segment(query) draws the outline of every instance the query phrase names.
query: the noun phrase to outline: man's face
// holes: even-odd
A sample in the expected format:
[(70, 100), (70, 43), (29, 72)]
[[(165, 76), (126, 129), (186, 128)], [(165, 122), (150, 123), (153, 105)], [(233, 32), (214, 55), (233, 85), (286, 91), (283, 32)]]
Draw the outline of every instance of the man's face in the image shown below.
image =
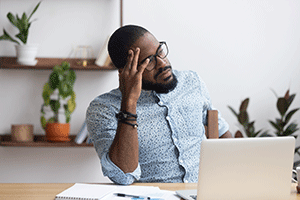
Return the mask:
[[(159, 93), (167, 93), (175, 88), (177, 84), (177, 80), (175, 75), (173, 74), (170, 62), (166, 57), (162, 59), (161, 57), (155, 56), (149, 65), (155, 65), (154, 69), (149, 70), (146, 68), (143, 74), (142, 88), (146, 90), (154, 90)], [(132, 45), (131, 49), (136, 49), (138, 46), (140, 49), (140, 54), (138, 62), (140, 64), (147, 58), (157, 55), (161, 45), (151, 33), (147, 33), (142, 36)]]

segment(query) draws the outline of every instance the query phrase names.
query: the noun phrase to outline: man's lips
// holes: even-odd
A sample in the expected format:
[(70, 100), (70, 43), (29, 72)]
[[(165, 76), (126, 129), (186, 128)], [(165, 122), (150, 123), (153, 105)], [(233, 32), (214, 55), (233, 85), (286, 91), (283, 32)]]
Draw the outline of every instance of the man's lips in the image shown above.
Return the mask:
[(169, 77), (173, 74), (171, 72), (173, 71), (170, 69), (168, 69), (164, 71), (157, 77), (164, 80), (165, 82), (165, 79), (169, 79), (167, 78)]
[[(155, 81), (158, 77), (164, 76), (169, 73), (170, 73), (171, 73), (172, 69), (171, 66), (167, 66), (163, 68), (160, 68), (158, 72), (154, 77)], [(172, 74), (168, 75), (170, 76)]]

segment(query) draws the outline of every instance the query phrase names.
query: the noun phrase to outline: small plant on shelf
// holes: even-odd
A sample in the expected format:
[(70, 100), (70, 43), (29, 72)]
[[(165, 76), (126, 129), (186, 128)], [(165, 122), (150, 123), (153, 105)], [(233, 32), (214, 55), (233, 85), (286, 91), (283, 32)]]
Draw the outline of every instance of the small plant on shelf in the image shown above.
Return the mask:
[(16, 49), (16, 53), (17, 61), (21, 65), (34, 66), (39, 62), (35, 59), (37, 54), (38, 49), (38, 45), (36, 44), (28, 44), (27, 42), (29, 33), (29, 29), (31, 26), (32, 21), (31, 20), (32, 15), (36, 12), (41, 2), (39, 2), (35, 7), (34, 9), (28, 17), (25, 12), (24, 12), (20, 18), (17, 13), (15, 16), (10, 12), (7, 15), (8, 20), (12, 23), (11, 24), (19, 30), (19, 33), (15, 35), (14, 39), (11, 35), (10, 36), (4, 28), (3, 30), (3, 34), (4, 35), (0, 36), (0, 40), (5, 40), (10, 41), (17, 44), (16, 46), (15, 44)]
[(27, 42), (29, 31), (30, 26), (33, 21), (30, 21), (31, 18), (38, 8), (41, 2), (39, 2), (31, 13), (28, 18), (25, 12), (23, 13), (21, 19), (16, 13), (15, 17), (10, 11), (7, 15), (8, 20), (10, 21), (12, 25), (16, 27), (19, 31), (19, 32), (15, 37), (19, 39), (17, 40), (13, 39), (13, 37), (8, 34), (4, 28), (3, 30), (3, 34), (4, 35), (0, 36), (0, 40), (7, 40), (16, 43), (20, 45), (20, 42), (18, 41), (21, 41), (21, 43), (26, 44)]
[[(70, 69), (70, 64), (67, 62), (62, 62), (62, 65), (56, 65), (53, 69), (52, 73), (50, 74), (48, 82), (44, 83), (43, 91), (42, 95), (44, 102), (41, 109), (41, 124), (43, 128), (46, 132), (46, 136), (47, 140), (52, 141), (69, 141), (69, 131), (70, 127), (69, 124), (71, 117), (71, 115), (75, 109), (76, 105), (75, 101), (76, 97), (75, 93), (73, 89), (74, 83), (75, 83), (76, 75), (74, 71)], [(57, 132), (52, 135), (49, 133), (51, 130), (55, 130), (59, 132), (63, 132), (61, 130), (57, 130), (59, 126), (64, 126), (64, 129), (66, 129), (67, 135), (61, 136)], [(59, 111), (63, 106), (66, 120), (65, 123), (60, 123), (59, 116)], [(53, 112), (53, 116), (47, 119), (45, 118), (46, 113), (45, 111), (45, 107), (50, 107), (51, 111)]]

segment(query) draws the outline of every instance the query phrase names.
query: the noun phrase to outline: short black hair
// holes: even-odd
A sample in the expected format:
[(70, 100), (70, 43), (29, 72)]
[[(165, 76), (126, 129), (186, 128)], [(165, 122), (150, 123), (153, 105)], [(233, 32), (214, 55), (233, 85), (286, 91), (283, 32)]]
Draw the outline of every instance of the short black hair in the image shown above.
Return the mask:
[(126, 65), (128, 54), (128, 52), (130, 48), (135, 42), (137, 40), (142, 36), (149, 31), (142, 27), (135, 25), (127, 25), (119, 28), (112, 34), (109, 40), (108, 45), (108, 51), (111, 59), (114, 65), (118, 68), (122, 68)]

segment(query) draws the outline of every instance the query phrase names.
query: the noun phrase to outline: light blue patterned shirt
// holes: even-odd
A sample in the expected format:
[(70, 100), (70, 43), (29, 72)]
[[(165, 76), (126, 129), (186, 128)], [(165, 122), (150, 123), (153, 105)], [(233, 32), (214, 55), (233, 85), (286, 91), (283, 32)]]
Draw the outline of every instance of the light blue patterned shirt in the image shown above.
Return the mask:
[[(126, 185), (135, 182), (197, 182), (199, 165), (200, 149), (201, 141), (206, 139), (204, 125), (207, 125), (207, 110), (214, 109), (207, 89), (204, 82), (199, 78), (195, 72), (189, 71), (179, 71), (173, 70), (174, 74), (177, 76), (178, 84), (174, 90), (166, 94), (159, 94), (153, 91), (148, 91), (142, 90), (140, 97), (137, 103), (137, 114), (139, 149), (139, 163), (137, 168), (134, 172), (126, 174), (111, 161), (108, 155), (109, 149), (112, 143), (117, 129), (118, 121), (115, 115), (120, 111), (121, 97), (121, 93), (119, 89), (115, 89), (94, 99), (88, 108), (86, 118), (89, 133), (101, 162), (103, 174), (109, 177), (113, 182)], [(227, 131), (229, 127), (227, 123), (219, 114), (219, 134), (222, 135)]]

